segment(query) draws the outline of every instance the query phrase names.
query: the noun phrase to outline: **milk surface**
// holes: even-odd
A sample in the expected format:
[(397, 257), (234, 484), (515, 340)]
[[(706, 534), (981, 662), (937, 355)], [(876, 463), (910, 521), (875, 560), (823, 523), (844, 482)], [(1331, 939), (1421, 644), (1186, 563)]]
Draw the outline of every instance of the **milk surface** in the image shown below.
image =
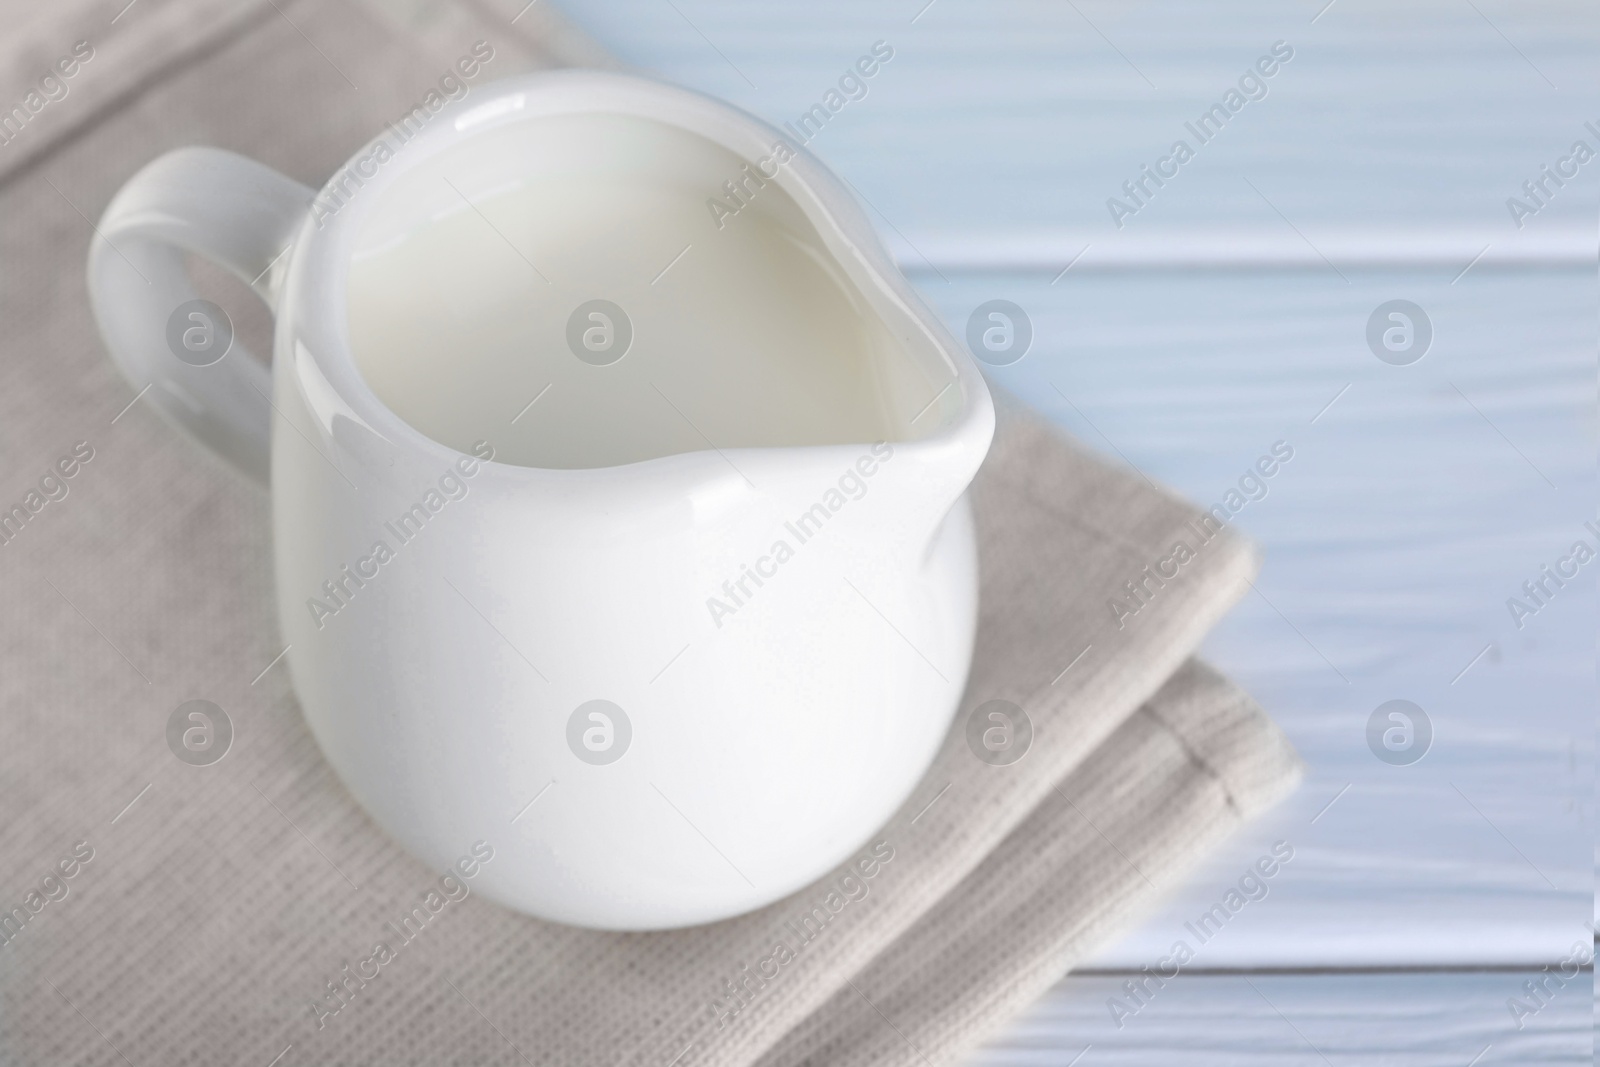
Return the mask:
[[(493, 442), (498, 461), (547, 468), (593, 468), (712, 448), (860, 443), (901, 437), (904, 417), (888, 402), (880, 364), (890, 340), (782, 187), (747, 183), (736, 201), (721, 184), (741, 174), (742, 159), (693, 135), (635, 118), (536, 123), (498, 135), (509, 146), (490, 165), (467, 154), (410, 172), (393, 208), (380, 210), (352, 260), (347, 285), (349, 336), (358, 369), (381, 401), (421, 433), (462, 452), (482, 438)], [(621, 309), (625, 322), (609, 311), (581, 316), (575, 349), (568, 324), (580, 306), (600, 299)], [(712, 198), (741, 209), (719, 221), (707, 203)], [(506, 163), (507, 151), (525, 153), (525, 167)], [(632, 331), (624, 355), (615, 347)]]

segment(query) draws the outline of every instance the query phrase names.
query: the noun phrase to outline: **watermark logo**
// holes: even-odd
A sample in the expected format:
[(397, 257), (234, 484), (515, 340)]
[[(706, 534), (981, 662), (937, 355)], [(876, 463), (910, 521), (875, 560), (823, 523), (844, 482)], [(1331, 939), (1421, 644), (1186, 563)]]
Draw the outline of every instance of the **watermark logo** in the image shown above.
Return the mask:
[(780, 138), (772, 143), (770, 153), (752, 162), (744, 162), (737, 173), (721, 185), (721, 196), (708, 197), (705, 204), (718, 230), (725, 228), (728, 219), (737, 215), (750, 204), (766, 185), (776, 179), (782, 167), (799, 154), (796, 145), (804, 146), (850, 103), (865, 99), (870, 89), (868, 83), (895, 55), (893, 46), (881, 39), (873, 43), (869, 54), (863, 54), (837, 78), (836, 88), (829, 88), (820, 99), (794, 121), (782, 124), (793, 140)]
[(29, 889), (19, 904), (9, 910), (0, 911), (0, 946), (8, 945), (47, 905), (65, 900), (70, 892), (69, 882), (95, 857), (94, 849), (87, 840), (81, 840), (74, 845), (71, 853), (57, 862), (56, 866)]
[(980, 761), (993, 766), (1006, 766), (1020, 761), (1031, 746), (1034, 735), (1033, 725), (1025, 710), (1012, 702), (996, 699), (977, 706), (967, 718), (966, 738), (969, 748)]
[(1379, 705), (1372, 713), (1367, 723), (1366, 734), (1368, 746), (1376, 757), (1385, 763), (1396, 766), (1406, 766), (1420, 761), (1430, 748), (1433, 734), (1430, 718), (1423, 709), (1411, 701), (1396, 698)]
[(1033, 337), (1031, 321), (1025, 311), (1014, 302), (995, 298), (980, 305), (969, 316), (965, 335), (969, 348), (976, 358), (990, 366), (1006, 366), (1020, 361), (1030, 348)]
[(373, 946), (370, 955), (359, 957), (353, 965), (346, 958), (332, 980), (326, 980), (323, 989), (308, 1002), (319, 1031), (350, 1006), (357, 995), (389, 969), (401, 952), (450, 907), (466, 899), (471, 891), (468, 882), (496, 855), (493, 846), (480, 839), (472, 844), (468, 853), (459, 858), (453, 867), (449, 867), (395, 919), (385, 922), (379, 933), (383, 940), (367, 943)]
[(50, 503), (63, 500), (70, 491), (69, 481), (96, 455), (93, 447), (86, 441), (78, 441), (69, 454), (59, 457), (38, 481), (36, 488), (30, 488), (19, 502), (8, 507), (0, 502), (0, 545), (8, 544), (19, 535), (22, 529)]
[(1272, 445), (1270, 453), (1259, 456), (1252, 468), (1247, 468), (1234, 486), (1227, 489), (1220, 502), (1213, 505), (1204, 513), (1185, 521), (1186, 534), (1193, 534), (1193, 545), (1188, 537), (1174, 540), (1166, 554), (1144, 568), (1133, 578), (1124, 582), (1119, 593), (1107, 599), (1107, 606), (1118, 629), (1124, 629), (1128, 619), (1138, 614), (1171, 582), (1178, 578), (1187, 564), (1197, 558), (1200, 551), (1251, 502), (1265, 499), (1270, 493), (1269, 481), (1294, 457), (1294, 448), (1281, 439)]
[(1592, 963), (1595, 955), (1592, 940), (1573, 942), (1567, 956), (1555, 964), (1546, 964), (1534, 978), (1524, 981), (1522, 987), (1527, 999), (1513, 996), (1507, 999), (1507, 1007), (1518, 1031), (1523, 1030), (1529, 1017), (1535, 1016), (1551, 1003), (1568, 983), (1580, 978), (1582, 971)]
[(1366, 338), (1369, 349), (1383, 362), (1397, 366), (1411, 365), (1424, 357), (1432, 344), (1433, 330), (1429, 317), (1419, 305), (1407, 300), (1395, 299), (1381, 304), (1370, 314), (1366, 327)]
[[(1557, 558), (1553, 564), (1542, 564), (1537, 574), (1522, 584), (1521, 591), (1525, 598), (1512, 597), (1507, 599), (1506, 605), (1518, 631), (1525, 627), (1527, 618), (1537, 614), (1554, 599), (1565, 586), (1579, 577), (1580, 569), (1596, 556), (1596, 549), (1582, 539), (1573, 542), (1567, 554)], [(1585, 530), (1595, 538), (1595, 545), (1600, 547), (1600, 527), (1591, 519), (1584, 523)]]
[[(1506, 203), (1512, 222), (1518, 230), (1524, 228), (1527, 218), (1538, 214), (1568, 182), (1578, 178), (1581, 167), (1596, 156), (1595, 150), (1586, 140), (1578, 139), (1573, 142), (1567, 154), (1558, 158), (1553, 168), (1548, 164), (1542, 164), (1537, 175), (1522, 183), (1521, 190), (1527, 199), (1508, 197)], [(1583, 123), (1589, 133), (1600, 139), (1600, 128), (1591, 120)]]
[(192, 766), (207, 766), (218, 762), (227, 754), (234, 736), (234, 732), (230, 717), (219, 705), (207, 700), (197, 699), (184, 702), (172, 712), (167, 722), (166, 737), (168, 747), (179, 760)]
[(1126, 219), (1135, 215), (1150, 203), (1167, 182), (1176, 178), (1185, 164), (1195, 157), (1199, 149), (1217, 137), (1228, 123), (1250, 103), (1265, 99), (1270, 91), (1267, 80), (1273, 77), (1295, 56), (1294, 48), (1281, 38), (1237, 79), (1236, 87), (1230, 87), (1222, 97), (1194, 120), (1183, 124), (1187, 132), (1195, 140), (1192, 146), (1186, 138), (1175, 139), (1166, 155), (1159, 157), (1153, 165), (1143, 164), (1136, 176), (1123, 182), (1120, 190), (1126, 199), (1113, 196), (1107, 199), (1106, 204), (1111, 221), (1119, 231), (1125, 226)]
[(568, 718), (566, 729), (567, 743), (573, 754), (583, 762), (593, 765), (608, 765), (622, 758), (630, 746), (632, 735), (631, 722), (623, 709), (611, 701), (596, 698), (579, 705)]
[[(853, 858), (811, 891), (819, 895), (796, 905), (771, 939), (769, 952), (752, 963), (740, 964), (738, 971), (725, 976), (705, 1008), (680, 1036), (687, 1037), (689, 1032), (701, 1032), (714, 1022), (718, 1031), (725, 1029), (770, 986), (782, 977), (783, 969), (801, 956), (843, 910), (871, 895), (871, 882), (895, 857), (895, 849), (886, 841), (879, 841)], [(684, 1049), (681, 1038), (674, 1043), (681, 1059)]]
[(318, 631), (324, 628), (326, 618), (337, 614), (352, 603), (356, 594), (377, 578), (384, 568), (397, 557), (398, 550), (417, 538), (425, 526), (451, 502), (462, 500), (468, 495), (470, 487), (467, 479), (473, 478), (480, 469), (480, 462), (492, 461), (495, 449), (487, 440), (474, 442), (471, 456), (461, 456), (438, 477), (435, 487), (430, 487), (409, 509), (382, 526), (394, 540), (393, 546), (386, 537), (376, 538), (367, 554), (346, 565), (320, 586), (321, 597), (309, 597), (306, 602), (308, 611)]
[(740, 574), (722, 584), (723, 597), (709, 596), (706, 603), (711, 620), (716, 628), (721, 629), (725, 617), (735, 614), (753, 599), (754, 591), (763, 587), (766, 581), (776, 577), (781, 566), (795, 557), (798, 548), (817, 536), (828, 522), (850, 502), (864, 498), (869, 488), (869, 481), (893, 456), (893, 446), (886, 442), (878, 442), (841, 474), (834, 485), (825, 490), (817, 502), (792, 520), (784, 522), (784, 529), (794, 542), (782, 537), (775, 539), (768, 553), (757, 558), (753, 565), (742, 564)]
[(194, 299), (179, 305), (168, 317), (165, 334), (168, 347), (177, 358), (190, 366), (203, 367), (218, 363), (230, 350), (235, 335), (230, 317), (219, 305), (204, 299)]
[(1120, 1031), (1128, 1019), (1139, 1014), (1167, 984), (1177, 978), (1206, 944), (1217, 937), (1231, 920), (1249, 905), (1265, 900), (1270, 894), (1270, 880), (1291, 862), (1295, 853), (1292, 843), (1281, 840), (1274, 843), (1270, 854), (1261, 855), (1212, 906), (1192, 921), (1185, 921), (1184, 928), (1195, 939), (1192, 946), (1186, 937), (1177, 939), (1167, 954), (1154, 963), (1141, 968), (1135, 976), (1123, 982), (1122, 995), (1109, 997), (1106, 1003), (1110, 1019)]
[(69, 54), (61, 56), (26, 92), (18, 103), (10, 106), (0, 105), (0, 145), (7, 145), (17, 138), (46, 107), (65, 98), (70, 92), (70, 80), (78, 74), (83, 66), (95, 57), (95, 48), (86, 40), (80, 40), (73, 45)]
[(422, 132), (449, 102), (464, 100), (471, 91), (471, 82), (495, 56), (495, 50), (487, 41), (479, 40), (437, 79), (437, 88), (432, 88), (406, 112), (388, 126), (382, 135), (371, 141), (365, 151), (336, 171), (311, 204), (311, 215), (320, 231), (368, 182), (376, 178), (381, 168), (395, 157), (401, 149)]
[(596, 366), (607, 366), (615, 363), (625, 356), (633, 340), (633, 329), (630, 318), (620, 306), (610, 300), (594, 299), (579, 305), (569, 317), (566, 327), (566, 338), (569, 349), (583, 362)]

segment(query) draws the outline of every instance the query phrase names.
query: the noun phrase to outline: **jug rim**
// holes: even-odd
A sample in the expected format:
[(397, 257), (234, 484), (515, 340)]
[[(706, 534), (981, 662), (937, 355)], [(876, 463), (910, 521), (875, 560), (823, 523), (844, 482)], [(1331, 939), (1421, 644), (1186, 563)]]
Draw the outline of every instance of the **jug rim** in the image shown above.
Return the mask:
[[(447, 103), (361, 184), (361, 192), (325, 218), (317, 213), (331, 187), (392, 134), (393, 124), (356, 151), (319, 190), (290, 250), (278, 290), (282, 315), (275, 344), (275, 372), (293, 376), (309, 410), (331, 439), (339, 417), (412, 454), (447, 460), (464, 454), (425, 433), (387, 406), (360, 373), (349, 336), (347, 281), (357, 239), (388, 188), (414, 168), (481, 134), (521, 120), (570, 115), (619, 115), (652, 120), (706, 139), (747, 160), (753, 146), (787, 142), (795, 154), (782, 165), (782, 185), (845, 269), (851, 266), (839, 254), (847, 251), (881, 291), (861, 293), (881, 316), (880, 299), (887, 299), (921, 331), (952, 375), (908, 425), (934, 411), (943, 418), (933, 432), (890, 442), (898, 449), (932, 454), (986, 450), (993, 430), (993, 406), (986, 381), (973, 358), (914, 289), (889, 254), (850, 189), (805, 147), (759, 118), (715, 97), (648, 77), (597, 70), (562, 70), (531, 73), (484, 83), (459, 100)], [(716, 446), (709, 446), (617, 464), (567, 468), (482, 460), (500, 475), (599, 477), (608, 472), (639, 474), (695, 464), (729, 454), (774, 456), (870, 446), (873, 442)]]

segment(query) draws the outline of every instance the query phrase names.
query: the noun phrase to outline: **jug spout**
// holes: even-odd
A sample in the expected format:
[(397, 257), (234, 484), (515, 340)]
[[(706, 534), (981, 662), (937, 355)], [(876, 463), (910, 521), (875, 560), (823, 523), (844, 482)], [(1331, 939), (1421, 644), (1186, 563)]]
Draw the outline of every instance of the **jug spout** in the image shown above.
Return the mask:
[[(905, 439), (769, 451), (755, 450), (729, 456), (747, 477), (753, 512), (779, 519), (773, 555), (782, 554), (784, 545), (834, 557), (841, 569), (881, 574), (901, 569), (914, 570), (926, 562), (947, 520), (961, 500), (988, 451), (994, 428), (994, 406), (982, 379), (974, 373), (968, 382), (955, 377), (942, 393), (924, 402), (920, 420), (935, 423), (933, 432)], [(916, 410), (908, 412), (905, 424), (915, 425)]]
[[(991, 444), (995, 416), (991, 397), (979, 378), (977, 389), (963, 390), (951, 407), (940, 430), (929, 436), (885, 446), (893, 449), (893, 456), (885, 465), (895, 465), (894, 478), (885, 484), (895, 493), (899, 520), (889, 524), (884, 533), (897, 541), (896, 550), (914, 553), (919, 560), (926, 561), (952, 513), (962, 501)], [(964, 383), (954, 381), (949, 391), (954, 394)], [(927, 417), (933, 417), (936, 410), (930, 410)]]
[[(964, 496), (991, 445), (995, 422), (994, 405), (985, 381), (970, 360), (951, 364), (951, 375), (946, 385), (929, 387), (933, 395), (908, 418), (909, 439), (893, 444), (896, 475), (892, 483), (901, 495), (896, 505), (902, 518), (895, 525), (905, 548), (925, 556), (950, 514)], [(929, 423), (931, 428), (919, 434), (915, 431)]]

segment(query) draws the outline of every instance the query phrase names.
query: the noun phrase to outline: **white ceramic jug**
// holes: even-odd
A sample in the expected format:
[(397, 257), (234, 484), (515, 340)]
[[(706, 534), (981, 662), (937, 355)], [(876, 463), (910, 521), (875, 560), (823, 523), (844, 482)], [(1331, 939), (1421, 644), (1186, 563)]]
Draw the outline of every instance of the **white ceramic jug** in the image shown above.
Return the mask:
[[(614, 929), (666, 928), (724, 918), (776, 900), (815, 879), (859, 849), (907, 798), (945, 736), (963, 689), (973, 645), (977, 592), (974, 532), (964, 494), (991, 441), (993, 406), (976, 365), (900, 276), (846, 189), (787, 136), (716, 100), (637, 78), (586, 72), (533, 75), (486, 86), (428, 118), (398, 147), (393, 128), (355, 155), (320, 194), (235, 154), (192, 147), (158, 158), (133, 177), (108, 206), (89, 260), (90, 294), (106, 345), (129, 381), (166, 417), (254, 479), (270, 480), (279, 613), (293, 686), (321, 750), (371, 817), (418, 857), (444, 867), (480, 839), (494, 848), (473, 884), (492, 899), (549, 920)], [(505, 462), (492, 426), (477, 447), (448, 447), (399, 418), (368, 385), (352, 352), (346, 298), (352, 255), (365, 243), (475, 202), (546, 164), (552, 120), (624, 118), (656, 124), (763, 167), (771, 203), (874, 325), (874, 373), (892, 431), (884, 441), (831, 440), (802, 428), (758, 446), (722, 441), (619, 465), (553, 469)], [(277, 316), (271, 371), (236, 346), (210, 362), (220, 324), (185, 276), (183, 252), (209, 257), (248, 282)], [(629, 364), (578, 366), (571, 374), (614, 374)]]

